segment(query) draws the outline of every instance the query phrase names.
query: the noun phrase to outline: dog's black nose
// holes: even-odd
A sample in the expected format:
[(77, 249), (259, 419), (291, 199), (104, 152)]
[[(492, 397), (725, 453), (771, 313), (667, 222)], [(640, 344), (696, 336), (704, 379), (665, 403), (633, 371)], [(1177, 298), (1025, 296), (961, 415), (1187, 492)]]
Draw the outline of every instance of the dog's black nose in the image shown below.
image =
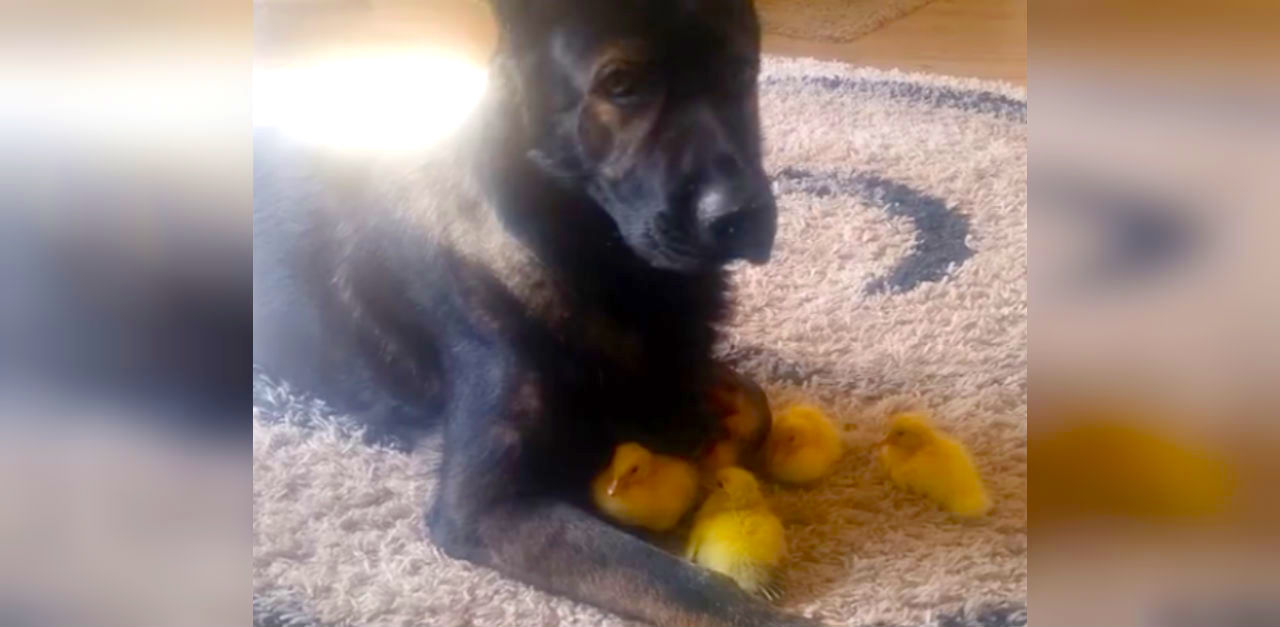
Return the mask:
[(697, 203), (697, 220), (702, 239), (716, 254), (726, 260), (741, 258), (759, 264), (769, 260), (776, 229), (776, 209), (774, 199), (766, 186), (762, 191), (750, 191), (742, 189), (742, 184), (726, 184), (711, 185), (703, 190)]

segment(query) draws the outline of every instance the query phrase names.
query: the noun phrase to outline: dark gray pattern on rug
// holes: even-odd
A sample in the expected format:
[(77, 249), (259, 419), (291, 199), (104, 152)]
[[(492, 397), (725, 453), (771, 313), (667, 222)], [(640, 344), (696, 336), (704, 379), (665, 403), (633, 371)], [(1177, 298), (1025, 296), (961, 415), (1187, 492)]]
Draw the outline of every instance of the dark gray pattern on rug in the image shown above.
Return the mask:
[(882, 206), (889, 216), (910, 218), (918, 232), (912, 252), (898, 262), (886, 276), (875, 278), (863, 288), (868, 293), (909, 291), (921, 283), (940, 280), (975, 254), (966, 243), (969, 230), (969, 218), (948, 207), (941, 199), (871, 173), (855, 173), (848, 175), (829, 173), (819, 174), (787, 166), (775, 178), (775, 190), (781, 194), (800, 191), (824, 198), (836, 193), (859, 196), (867, 201)]

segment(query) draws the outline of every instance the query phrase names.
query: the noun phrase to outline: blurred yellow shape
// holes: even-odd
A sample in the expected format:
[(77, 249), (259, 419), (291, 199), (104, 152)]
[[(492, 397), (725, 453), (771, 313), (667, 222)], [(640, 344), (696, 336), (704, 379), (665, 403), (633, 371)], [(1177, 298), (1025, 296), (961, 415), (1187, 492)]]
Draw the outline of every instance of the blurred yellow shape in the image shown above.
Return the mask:
[(1199, 517), (1223, 511), (1230, 504), (1237, 478), (1228, 463), (1207, 448), (1179, 438), (1167, 431), (1111, 412), (1099, 412), (1093, 416), (1079, 416), (1050, 433), (1030, 440), (1028, 446), (1032, 481), (1030, 500), (1033, 512), (1073, 510), (1098, 514), (1114, 514), (1147, 518), (1178, 518)]

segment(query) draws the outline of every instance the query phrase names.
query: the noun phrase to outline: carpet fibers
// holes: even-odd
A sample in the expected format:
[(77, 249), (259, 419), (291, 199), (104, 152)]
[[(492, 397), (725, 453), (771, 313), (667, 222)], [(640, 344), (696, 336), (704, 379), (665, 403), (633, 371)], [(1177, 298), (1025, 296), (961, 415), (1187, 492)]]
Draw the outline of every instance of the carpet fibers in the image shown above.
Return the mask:
[[(769, 59), (761, 79), (761, 107), (767, 145), (766, 165), (773, 177), (780, 208), (778, 245), (770, 265), (734, 269), (737, 308), (721, 348), (722, 355), (765, 386), (776, 408), (802, 399), (826, 406), (842, 426), (850, 449), (833, 476), (812, 489), (769, 488), (769, 501), (786, 525), (792, 555), (784, 573), (785, 607), (835, 625), (1021, 625), (1026, 623), (1027, 106), (1023, 90), (996, 83), (869, 70), (811, 61)], [(626, 620), (550, 595), (445, 556), (423, 536), (423, 505), (432, 497), (439, 442), (411, 454), (364, 445), (348, 421), (259, 372), (253, 384), (254, 614), (257, 625), (621, 625)], [(977, 521), (955, 522), (928, 501), (893, 489), (869, 452), (888, 413), (901, 408), (928, 408), (942, 427), (970, 445), (996, 502), (992, 515)]]

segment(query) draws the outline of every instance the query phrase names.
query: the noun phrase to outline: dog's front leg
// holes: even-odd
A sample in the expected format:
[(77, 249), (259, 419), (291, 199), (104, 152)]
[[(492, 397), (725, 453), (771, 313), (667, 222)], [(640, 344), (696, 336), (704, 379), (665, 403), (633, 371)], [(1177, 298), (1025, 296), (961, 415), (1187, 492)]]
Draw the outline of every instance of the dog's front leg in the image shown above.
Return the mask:
[[(432, 539), (451, 556), (484, 565), (541, 589), (658, 625), (780, 625), (813, 623), (783, 613), (741, 590), (727, 578), (695, 566), (591, 515), (549, 486), (558, 483), (544, 480), (546, 469), (571, 465), (576, 443), (564, 448), (565, 430), (546, 409), (536, 369), (521, 369), (517, 360), (490, 355), (477, 359), (469, 370), (446, 427), (446, 451), (440, 486), (429, 520)], [(581, 478), (583, 494), (589, 480), (589, 471)]]
[(657, 625), (735, 625), (740, 626), (813, 625), (805, 619), (787, 615), (741, 590), (728, 578), (692, 565), (563, 502), (537, 499), (523, 502), (511, 502), (480, 512), (476, 520), (455, 523), (469, 528), (465, 536), (446, 540), (444, 549), (542, 589)]

